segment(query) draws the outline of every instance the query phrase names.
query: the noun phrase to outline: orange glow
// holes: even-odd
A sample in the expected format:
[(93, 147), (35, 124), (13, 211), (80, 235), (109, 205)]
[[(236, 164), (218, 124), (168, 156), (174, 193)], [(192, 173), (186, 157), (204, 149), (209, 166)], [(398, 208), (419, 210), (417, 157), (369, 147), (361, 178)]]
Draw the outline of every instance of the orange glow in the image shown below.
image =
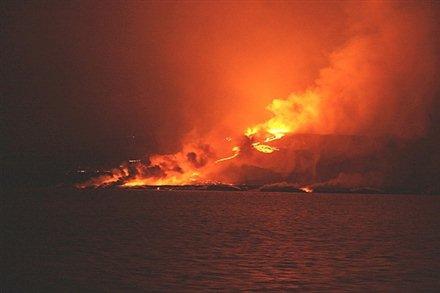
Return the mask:
[[(217, 181), (213, 174), (217, 170), (217, 165), (234, 159), (238, 159), (243, 152), (242, 146), (236, 145), (231, 148), (232, 155), (216, 159), (214, 154), (208, 146), (200, 146), (191, 143), (184, 145), (182, 151), (172, 155), (154, 155), (149, 158), (149, 164), (144, 164), (137, 160), (130, 160), (129, 164), (113, 170), (110, 175), (106, 175), (92, 179), (78, 187), (97, 187), (118, 184), (123, 187), (132, 187), (152, 185), (177, 185), (198, 184)], [(281, 149), (269, 144), (281, 139), (289, 134), (293, 134), (304, 129), (319, 117), (319, 97), (317, 93), (309, 91), (302, 95), (292, 94), (286, 99), (275, 99), (265, 108), (274, 115), (266, 121), (246, 129), (243, 136), (247, 139), (243, 143), (259, 153), (271, 154)], [(221, 142), (232, 142), (232, 138), (228, 137)]]
[(110, 185), (115, 183), (121, 179), (119, 178), (122, 178), (128, 175), (128, 170), (125, 168), (116, 169), (118, 168), (114, 169), (110, 172), (111, 174), (99, 176), (100, 177), (93, 178), (83, 183), (78, 184), (75, 186), (79, 188), (92, 187), (102, 187)]
[(305, 186), (305, 187), (298, 188), (301, 190), (307, 193), (311, 193), (313, 192), (313, 188), (309, 186)]
[[(345, 181), (354, 180), (344, 173), (367, 171), (372, 173), (391, 172), (392, 168), (386, 166), (399, 160), (391, 150), (397, 144), (383, 139), (423, 137), (437, 120), (430, 116), (438, 90), (432, 85), (437, 84), (438, 47), (429, 45), (435, 32), (431, 23), (435, 18), (426, 10), (415, 10), (390, 3), (362, 3), (362, 10), (355, 5), (346, 9), (353, 14), (346, 19), (328, 11), (331, 7), (321, 8), (313, 7), (307, 14), (301, 9), (293, 9), (285, 15), (283, 9), (273, 15), (278, 20), (285, 18), (286, 23), (277, 21), (271, 26), (267, 26), (262, 13), (268, 10), (265, 4), (257, 9), (246, 9), (246, 17), (216, 18), (219, 7), (207, 9), (209, 18), (202, 9), (191, 11), (191, 20), (169, 18), (169, 25), (179, 32), (171, 43), (179, 47), (163, 47), (166, 60), (184, 73), (178, 75), (176, 88), (171, 92), (178, 91), (179, 103), (164, 103), (172, 115), (163, 110), (148, 114), (164, 127), (155, 133), (158, 141), (164, 139), (163, 145), (180, 151), (174, 153), (153, 155), (141, 160), (133, 159), (105, 175), (91, 179), (79, 187), (165, 185), (202, 184), (208, 182), (245, 182), (271, 180), (281, 180), (301, 186), (304, 193), (319, 189), (310, 182), (327, 181), (340, 175)], [(211, 31), (204, 27), (194, 28), (193, 14), (210, 21), (215, 29)], [(297, 19), (316, 21), (310, 28), (287, 24)], [(181, 141), (180, 121), (184, 132), (191, 127), (197, 135)], [(385, 153), (383, 161), (377, 158), (382, 145)], [(180, 120), (180, 110), (171, 105), (182, 108), (184, 119)], [(324, 42), (327, 35), (333, 36)], [(337, 23), (334, 28), (327, 25)], [(347, 31), (339, 32), (347, 26)]]
[(252, 146), (258, 151), (262, 153), (266, 153), (269, 154), (279, 150), (278, 148), (269, 146), (269, 145), (262, 144), (258, 142), (257, 143), (253, 143)]
[(268, 142), (282, 138), (287, 134), (294, 133), (313, 121), (318, 118), (319, 109), (318, 108), (320, 99), (318, 94), (312, 91), (308, 91), (302, 95), (292, 94), (286, 99), (275, 99), (265, 108), (272, 113), (274, 116), (265, 122), (249, 128), (245, 131), (245, 136), (252, 137), (260, 135), (264, 136), (264, 142)]
[[(302, 95), (292, 94), (286, 99), (275, 99), (265, 108), (273, 114), (273, 117), (264, 122), (248, 128), (244, 131), (244, 135), (251, 140), (254, 141), (251, 145), (254, 149), (261, 153), (270, 154), (280, 149), (266, 144), (280, 139), (286, 135), (296, 133), (316, 121), (319, 116), (319, 107), (320, 97), (316, 92), (308, 91)], [(240, 149), (233, 149), (233, 156), (218, 160), (217, 162), (221, 162), (235, 158), (239, 155)]]
[(129, 179), (120, 186), (130, 188), (128, 187), (151, 186), (174, 185), (183, 185), (187, 184), (196, 183), (199, 175), (200, 174), (196, 172), (189, 174), (182, 174), (182, 176), (169, 176), (165, 178), (155, 179), (157, 178), (144, 178), (140, 177), (140, 178)]
[(215, 161), (215, 163), (218, 163), (233, 159), (239, 156), (240, 151), (240, 147), (238, 146), (234, 146), (232, 149), (233, 155), (232, 155), (228, 157), (222, 158)]

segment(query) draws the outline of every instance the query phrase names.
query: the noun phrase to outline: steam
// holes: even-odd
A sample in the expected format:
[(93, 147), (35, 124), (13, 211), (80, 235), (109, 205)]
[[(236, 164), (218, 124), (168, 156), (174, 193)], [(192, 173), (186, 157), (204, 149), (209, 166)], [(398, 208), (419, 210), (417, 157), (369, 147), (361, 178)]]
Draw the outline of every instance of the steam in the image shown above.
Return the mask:
[[(427, 136), (432, 127), (430, 117), (439, 115), (435, 112), (435, 101), (439, 92), (438, 79), (440, 75), (439, 51), (440, 47), (435, 37), (438, 26), (434, 9), (429, 4), (405, 3), (378, 3), (364, 2), (361, 8), (349, 5), (346, 10), (350, 16), (350, 37), (344, 45), (330, 54), (330, 65), (320, 71), (320, 76), (304, 95), (291, 94), (286, 100), (274, 100), (273, 104), (285, 104), (280, 114), (268, 121), (267, 126), (273, 120), (286, 119), (290, 129), (305, 133), (328, 134), (335, 136), (336, 140), (313, 137), (306, 138), (297, 136), (291, 137), (289, 142), (284, 141), (284, 155), (274, 155), (269, 162), (261, 158), (251, 161), (253, 165), (269, 169), (283, 174), (283, 179), (293, 183), (311, 184), (318, 188), (344, 188), (365, 187), (379, 189), (406, 185), (402, 181), (408, 173), (395, 167), (416, 168), (414, 161), (409, 161), (402, 165), (402, 160), (398, 157), (407, 157), (409, 153), (420, 152), (424, 150), (416, 140)], [(317, 114), (309, 109), (298, 106), (316, 104), (308, 101), (311, 95), (320, 97)], [(298, 147), (298, 140), (303, 142), (306, 147)], [(298, 99), (303, 99), (300, 103), (294, 102)], [(332, 147), (321, 147), (326, 144)], [(247, 174), (247, 180), (252, 176)], [(418, 180), (411, 177), (413, 182)], [(314, 113), (310, 119), (310, 112)], [(268, 107), (273, 112), (273, 107)]]
[[(390, 136), (414, 138), (426, 136), (434, 116), (438, 116), (434, 109), (437, 96), (440, 91), (438, 80), (440, 76), (440, 44), (436, 35), (440, 27), (438, 4), (425, 2), (421, 3), (415, 2), (366, 2), (347, 3), (345, 6), (347, 31), (347, 39), (328, 55), (328, 66), (320, 69), (318, 78), (303, 90), (288, 94), (286, 98), (276, 98), (265, 108), (275, 116), (264, 122), (258, 121), (252, 130), (256, 132), (264, 126), (269, 129), (273, 128), (286, 133), (301, 133)], [(281, 123), (286, 129), (278, 129)], [(292, 55), (297, 53), (292, 47)], [(243, 115), (239, 110), (236, 116)], [(290, 56), (285, 56), (287, 63)]]
[(428, 128), (428, 113), (438, 92), (439, 63), (438, 44), (434, 35), (438, 28), (435, 16), (428, 3), (419, 5), (415, 3), (377, 2), (362, 2), (362, 7), (350, 7), (352, 36), (345, 46), (331, 54), (329, 67), (321, 70), (320, 78), (316, 81), (317, 87), (323, 97), (322, 106), (323, 117), (319, 126), (329, 133), (362, 134), (382, 134), (409, 137), (417, 137), (425, 135)]
[(187, 143), (181, 151), (174, 154), (160, 155), (156, 155), (150, 156), (146, 162), (139, 161), (123, 163), (117, 168), (113, 169), (105, 174), (76, 185), (80, 188), (89, 187), (100, 187), (118, 185), (128, 187), (147, 185), (174, 185), (195, 183), (202, 178), (198, 172), (198, 170), (202, 169), (206, 164), (213, 163), (214, 155), (213, 151), (209, 145), (202, 143), (198, 144), (194, 143)]
[[(377, 189), (394, 187), (406, 178), (396, 166), (407, 167), (399, 158), (424, 149), (418, 141), (429, 134), (433, 115), (437, 116), (434, 103), (440, 91), (438, 81), (440, 74), (439, 45), (435, 37), (438, 27), (438, 12), (430, 6), (437, 4), (409, 2), (403, 3), (362, 2), (347, 5), (348, 40), (329, 55), (328, 65), (319, 71), (319, 77), (301, 93), (293, 92), (284, 99), (274, 99), (267, 108), (274, 116), (266, 120), (262, 119), (236, 139), (235, 147), (232, 139), (224, 140), (217, 136), (225, 130), (219, 125), (210, 126), (211, 131), (199, 136), (200, 143), (193, 143), (194, 139), (186, 139), (181, 151), (171, 155), (152, 155), (148, 162), (122, 166), (101, 179), (111, 183), (122, 181), (125, 186), (153, 184), (181, 184), (214, 182), (257, 184), (284, 182), (281, 186), (324, 188), (344, 188), (365, 187)], [(234, 115), (240, 117), (249, 112), (241, 110)], [(92, 179), (88, 184), (95, 185), (99, 180)], [(237, 118), (236, 127), (243, 122)], [(226, 120), (234, 117), (232, 112)]]

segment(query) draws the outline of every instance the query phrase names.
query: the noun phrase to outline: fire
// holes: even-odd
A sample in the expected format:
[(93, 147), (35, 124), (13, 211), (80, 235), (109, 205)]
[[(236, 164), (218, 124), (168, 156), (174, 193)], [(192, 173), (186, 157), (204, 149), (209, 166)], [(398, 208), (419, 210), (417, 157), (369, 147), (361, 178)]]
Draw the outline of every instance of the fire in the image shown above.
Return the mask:
[[(247, 128), (243, 133), (244, 141), (243, 145), (235, 145), (231, 147), (232, 155), (221, 158), (216, 157), (213, 147), (206, 144), (197, 145), (193, 143), (185, 144), (181, 152), (171, 155), (154, 155), (149, 158), (149, 163), (143, 163), (138, 160), (134, 160), (113, 170), (110, 175), (106, 175), (95, 178), (77, 186), (82, 187), (92, 186), (97, 187), (116, 184), (122, 187), (131, 187), (151, 185), (175, 185), (202, 184), (208, 182), (217, 182), (216, 178), (211, 176), (221, 163), (240, 158), (243, 152), (247, 152), (249, 148), (263, 154), (271, 154), (281, 149), (270, 144), (286, 136), (300, 131), (314, 122), (318, 118), (320, 97), (315, 91), (308, 91), (302, 95), (292, 94), (286, 99), (275, 99), (267, 106), (267, 110), (272, 113), (272, 117), (266, 121)], [(234, 140), (228, 136), (224, 141), (229, 142)], [(307, 188), (303, 190), (309, 192)]]

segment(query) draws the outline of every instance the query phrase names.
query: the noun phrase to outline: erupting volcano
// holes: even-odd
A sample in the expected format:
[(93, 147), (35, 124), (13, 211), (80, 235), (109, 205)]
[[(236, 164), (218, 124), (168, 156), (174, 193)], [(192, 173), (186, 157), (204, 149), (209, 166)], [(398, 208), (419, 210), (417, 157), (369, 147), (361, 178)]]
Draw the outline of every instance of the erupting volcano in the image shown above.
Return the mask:
[[(239, 107), (232, 104), (227, 118), (216, 120), (217, 124), (203, 125), (204, 132), (197, 129), (203, 122), (194, 123), (193, 130), (182, 139), (180, 151), (175, 153), (150, 155), (143, 159), (124, 163), (105, 174), (77, 184), (78, 188), (113, 186), (127, 187), (171, 185), (248, 184), (290, 184), (309, 192), (313, 189), (324, 189), (330, 186), (337, 188), (356, 188), (391, 189), (405, 185), (404, 189), (431, 189), (434, 176), (431, 171), (420, 171), (409, 161), (401, 160), (426, 151), (431, 152), (437, 134), (434, 109), (437, 91), (439, 60), (436, 52), (437, 44), (430, 41), (435, 32), (435, 21), (427, 7), (414, 7), (399, 8), (392, 4), (365, 4), (364, 10), (351, 15), (346, 39), (328, 55), (327, 65), (317, 71), (314, 81), (284, 97), (273, 99), (266, 108), (269, 117), (255, 115), (262, 112), (252, 104), (252, 97), (244, 99), (253, 111), (237, 111)], [(413, 179), (419, 183), (408, 183), (414, 174), (424, 174), (425, 180)], [(259, 83), (247, 84), (248, 92), (258, 91)], [(201, 112), (189, 115), (203, 117)], [(203, 95), (202, 91), (195, 91), (194, 95)], [(223, 126), (224, 119), (228, 121), (227, 128)], [(304, 54), (308, 59), (316, 56)], [(291, 54), (285, 54), (285, 58), (291, 58)], [(242, 121), (253, 121), (246, 125)], [(299, 88), (292, 83), (292, 89)], [(220, 52), (220, 57), (227, 53)], [(413, 171), (407, 170), (412, 165)]]
[[(191, 142), (185, 145), (182, 151), (169, 155), (156, 155), (149, 157), (148, 162), (144, 163), (138, 161), (133, 163), (126, 163), (112, 170), (110, 174), (97, 177), (78, 185), (79, 187), (117, 185), (124, 187), (131, 187), (147, 185), (177, 185), (218, 183), (219, 164), (225, 164), (232, 160), (242, 161), (246, 162), (246, 157), (252, 156), (252, 152), (256, 152), (269, 155), (277, 151), (283, 151), (279, 148), (270, 144), (296, 132), (314, 121), (319, 115), (319, 95), (310, 91), (302, 95), (292, 95), (287, 99), (274, 99), (267, 109), (274, 115), (269, 120), (246, 129), (242, 137), (238, 137), (233, 141), (240, 141), (239, 145), (232, 146), (230, 156), (218, 157), (215, 145), (205, 143), (195, 144)], [(241, 182), (227, 180), (220, 183), (237, 184)], [(224, 141), (231, 142), (233, 138), (227, 137)]]
[(1, 1), (2, 62), (0, 176), (2, 216), (2, 264), (5, 269), (0, 279), (0, 292), (111, 292), (128, 291), (152, 292), (243, 291), (331, 291), (440, 292), (440, 0), (322, 0), (142, 1), (136, 0), (84, 1)]

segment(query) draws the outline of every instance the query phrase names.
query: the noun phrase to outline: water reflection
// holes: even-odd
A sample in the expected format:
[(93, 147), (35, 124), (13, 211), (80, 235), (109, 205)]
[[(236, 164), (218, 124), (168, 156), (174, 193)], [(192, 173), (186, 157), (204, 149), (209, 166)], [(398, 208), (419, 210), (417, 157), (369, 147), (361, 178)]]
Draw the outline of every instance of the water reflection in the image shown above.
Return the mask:
[(235, 193), (190, 191), (168, 192), (118, 190), (74, 191), (58, 190), (48, 193), (28, 196), (27, 201), (9, 203), (7, 218), (12, 227), (8, 239), (17, 243), (9, 249), (7, 283), (9, 287), (62, 289), (69, 288), (107, 290), (217, 290), (223, 289), (266, 290), (340, 290), (344, 289), (385, 290), (430, 289), (439, 288), (440, 257), (438, 251), (440, 246), (439, 199), (435, 197), (370, 195), (302, 195), (267, 193)]

